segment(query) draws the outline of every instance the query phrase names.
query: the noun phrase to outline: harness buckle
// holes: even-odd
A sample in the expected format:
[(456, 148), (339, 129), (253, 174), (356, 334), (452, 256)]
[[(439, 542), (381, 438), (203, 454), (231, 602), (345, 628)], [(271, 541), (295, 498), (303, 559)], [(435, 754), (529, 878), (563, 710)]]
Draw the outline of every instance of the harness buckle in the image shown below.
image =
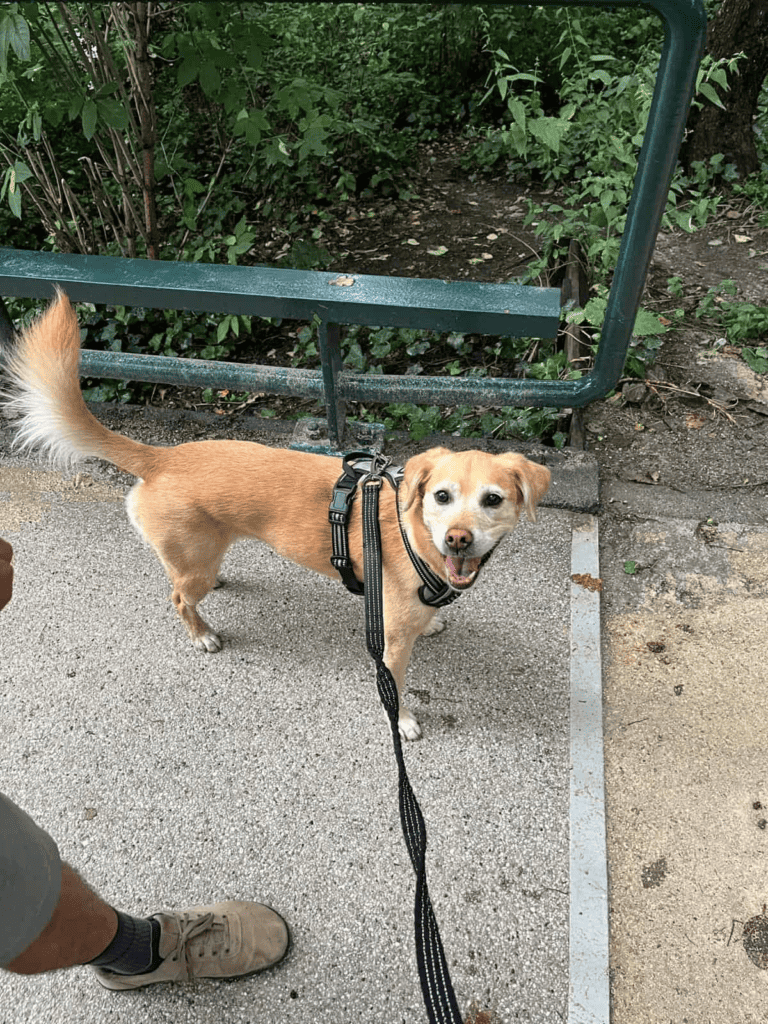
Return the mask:
[(350, 509), (358, 484), (356, 478), (344, 475), (335, 484), (329, 508), (329, 519), (330, 523), (345, 524), (349, 517)]
[(349, 507), (353, 498), (357, 485), (355, 482), (350, 488), (346, 489), (336, 485), (329, 508), (329, 518), (331, 522), (345, 522), (349, 512)]

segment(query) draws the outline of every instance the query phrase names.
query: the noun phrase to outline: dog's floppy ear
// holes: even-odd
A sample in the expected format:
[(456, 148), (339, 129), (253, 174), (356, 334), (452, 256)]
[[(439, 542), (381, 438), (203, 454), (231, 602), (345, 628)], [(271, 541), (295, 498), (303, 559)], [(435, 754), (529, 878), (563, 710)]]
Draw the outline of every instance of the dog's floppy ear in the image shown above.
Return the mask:
[(549, 487), (551, 475), (550, 470), (544, 466), (531, 461), (516, 453), (507, 453), (500, 457), (508, 470), (513, 484), (518, 490), (520, 504), (524, 506), (527, 517), (532, 522), (536, 522), (536, 505), (546, 493)]
[(402, 506), (404, 511), (408, 509), (418, 497), (423, 497), (425, 482), (438, 459), (451, 454), (450, 450), (443, 448), (432, 448), (407, 460), (404, 466), (404, 476), (401, 484)]

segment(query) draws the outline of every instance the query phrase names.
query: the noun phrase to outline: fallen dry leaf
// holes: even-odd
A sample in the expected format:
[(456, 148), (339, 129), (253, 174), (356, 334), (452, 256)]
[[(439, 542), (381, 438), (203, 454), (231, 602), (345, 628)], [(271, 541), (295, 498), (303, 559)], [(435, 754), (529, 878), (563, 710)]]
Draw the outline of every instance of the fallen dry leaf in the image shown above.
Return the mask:
[(474, 1000), (468, 1011), (468, 1014), (464, 1024), (494, 1024), (498, 1019), (497, 1015), (492, 1011), (486, 1010), (481, 1010)]
[(582, 574), (573, 574), (571, 578), (573, 582), (587, 590), (595, 592), (602, 592), (603, 582), (601, 578), (596, 578), (587, 572)]

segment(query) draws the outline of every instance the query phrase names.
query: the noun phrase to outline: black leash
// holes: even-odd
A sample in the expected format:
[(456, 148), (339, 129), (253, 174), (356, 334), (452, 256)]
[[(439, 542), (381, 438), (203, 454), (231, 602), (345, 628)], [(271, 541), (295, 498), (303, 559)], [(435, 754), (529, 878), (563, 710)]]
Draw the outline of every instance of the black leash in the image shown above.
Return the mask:
[(417, 963), (423, 998), (430, 1024), (462, 1024), (461, 1019), (427, 885), (425, 860), (427, 839), (425, 822), (407, 776), (398, 725), (399, 702), (397, 686), (383, 659), (385, 641), (383, 615), (381, 535), (379, 524), (379, 496), (387, 461), (379, 455), (373, 455), (370, 472), (361, 482), (363, 526), (366, 641), (369, 652), (375, 661), (379, 695), (390, 722), (399, 775), (399, 798), (401, 822), (405, 841), (416, 876), (415, 911), (415, 938)]

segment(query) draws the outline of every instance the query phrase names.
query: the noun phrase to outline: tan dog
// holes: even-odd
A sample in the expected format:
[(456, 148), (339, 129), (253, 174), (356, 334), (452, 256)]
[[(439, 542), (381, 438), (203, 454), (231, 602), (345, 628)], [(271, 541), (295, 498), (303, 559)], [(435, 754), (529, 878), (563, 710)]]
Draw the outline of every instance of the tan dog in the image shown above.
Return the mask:
[[(217, 573), (228, 548), (237, 539), (253, 537), (267, 543), (290, 560), (336, 579), (339, 575), (330, 562), (331, 540), (328, 510), (333, 488), (341, 473), (341, 459), (237, 441), (211, 440), (166, 447), (148, 446), (112, 432), (96, 420), (83, 401), (79, 383), (79, 329), (74, 309), (61, 291), (50, 307), (21, 337), (8, 362), (12, 388), (10, 407), (23, 417), (16, 441), (26, 447), (41, 446), (56, 462), (70, 466), (82, 458), (98, 457), (141, 479), (126, 498), (130, 521), (156, 552), (173, 585), (172, 600), (197, 650), (214, 652), (222, 648), (220, 639), (199, 615), (197, 605), (216, 584)], [(550, 471), (512, 452), (493, 456), (479, 451), (453, 452), (437, 447), (407, 460), (398, 500), (391, 486), (382, 487), (380, 524), (383, 550), (384, 658), (402, 694), (406, 669), (416, 636), (444, 628), (434, 610), (419, 601), (420, 580), (405, 549), (399, 529), (396, 499), (411, 546), (439, 577), (458, 591), (471, 587), (480, 572), (480, 561), (516, 525), (523, 509), (535, 521), (535, 505), (549, 487)], [(362, 581), (363, 565), (360, 499), (354, 502), (349, 525), (349, 546), (355, 574)], [(422, 734), (416, 720), (401, 702), (399, 724), (403, 737), (414, 740)]]

